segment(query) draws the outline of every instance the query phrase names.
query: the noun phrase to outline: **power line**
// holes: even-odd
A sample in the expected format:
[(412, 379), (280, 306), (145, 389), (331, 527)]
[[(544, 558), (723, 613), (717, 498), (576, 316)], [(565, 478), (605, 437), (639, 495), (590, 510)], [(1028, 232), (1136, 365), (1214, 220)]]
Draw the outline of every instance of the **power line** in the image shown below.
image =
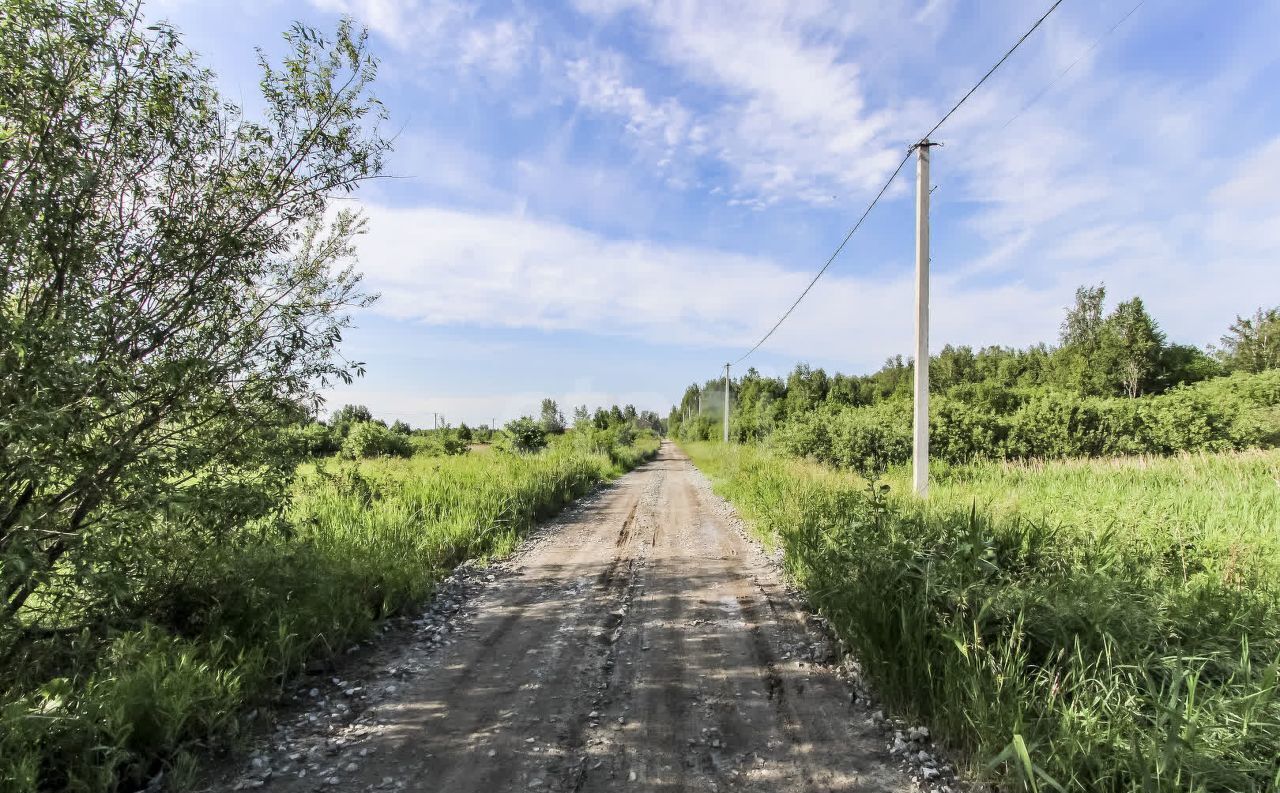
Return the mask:
[[(790, 315), (827, 270), (885, 193), (907, 163), (915, 146), (913, 145), (907, 152), (871, 202), (828, 259), (798, 297), (763, 337), (749, 350), (734, 362), (735, 367), (763, 345)], [(943, 125), (1011, 56), (1058, 7), (1064, 0), (1055, 0), (1049, 8), (961, 98), (920, 140), (926, 140), (940, 129)]]
[(1093, 53), (1104, 40), (1126, 21), (1144, 4), (1145, 0), (1139, 0), (1128, 12), (1097, 38), (1089, 48), (1078, 56), (1045, 86), (1029, 101), (1007, 121), (1002, 125), (1001, 130), (1005, 129), (1041, 98), (1060, 80), (1076, 66), (1083, 59)]
[(748, 351), (733, 363), (734, 366), (747, 358), (767, 340), (787, 318), (809, 292), (833, 262), (879, 201), (910, 158), (911, 150), (909, 149), (892, 174), (860, 217), (822, 267), (782, 316), (766, 334)]
[(1059, 6), (1064, 0), (1056, 0), (1049, 8), (1014, 44), (988, 71), (943, 117), (930, 131), (923, 136), (921, 140), (931, 137), (985, 82), (1029, 37)]

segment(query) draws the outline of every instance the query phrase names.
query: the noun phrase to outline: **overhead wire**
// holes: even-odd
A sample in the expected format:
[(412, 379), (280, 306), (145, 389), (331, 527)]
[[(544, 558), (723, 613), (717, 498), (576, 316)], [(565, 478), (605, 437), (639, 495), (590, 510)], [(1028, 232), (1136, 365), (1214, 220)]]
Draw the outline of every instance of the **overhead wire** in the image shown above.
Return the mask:
[[(760, 348), (786, 320), (827, 270), (860, 227), (910, 159), (912, 153), (920, 143), (912, 145), (874, 198), (825, 263), (796, 299), (763, 337), (745, 353), (731, 364), (736, 366)], [(942, 117), (927, 133), (918, 139), (921, 143), (937, 132), (943, 125), (1013, 54), (1044, 22), (1061, 4), (1064, 0), (1055, 0), (1045, 12), (963, 96)]]
[(1108, 29), (1094, 40), (1092, 45), (1078, 56), (1066, 67), (1061, 71), (1020, 109), (1001, 126), (1001, 130), (1005, 129), (1022, 115), (1051, 89), (1082, 60), (1092, 54), (1100, 44), (1126, 21), (1144, 4), (1145, 0), (1139, 0), (1133, 7)]
[(809, 292), (834, 261), (891, 185), (910, 158), (912, 151), (909, 149), (875, 197), (815, 276), (781, 317), (773, 326), (755, 345), (732, 364), (736, 365), (756, 351), (781, 325)]

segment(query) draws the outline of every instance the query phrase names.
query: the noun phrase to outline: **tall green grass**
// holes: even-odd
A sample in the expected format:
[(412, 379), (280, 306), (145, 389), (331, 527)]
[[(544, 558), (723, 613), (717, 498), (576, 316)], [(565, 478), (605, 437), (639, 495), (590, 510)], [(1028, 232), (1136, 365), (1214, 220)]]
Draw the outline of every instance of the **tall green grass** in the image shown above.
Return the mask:
[(858, 653), (882, 695), (898, 708), (927, 720), (971, 764), (971, 771), (1013, 789), (1087, 791), (1261, 791), (1280, 789), (1280, 586), (1280, 451), (1023, 465), (987, 464), (942, 470), (927, 503), (909, 496), (905, 471), (891, 471), (884, 486), (756, 448), (690, 443), (687, 451), (767, 541), (783, 546), (788, 570)]
[(137, 628), (105, 636), (49, 636), (32, 649), (24, 668), (5, 670), (0, 680), (0, 792), (29, 793), (41, 790), (104, 791), (132, 789), (164, 770), (173, 789), (184, 789), (200, 749), (232, 738), (247, 725), (241, 715), (250, 705), (271, 702), (291, 679), (314, 662), (328, 660), (373, 632), (379, 620), (405, 611), (428, 598), (438, 582), (461, 561), (508, 554), (528, 530), (598, 484), (622, 473), (656, 452), (658, 440), (647, 433), (625, 447), (595, 448), (568, 435), (539, 455), (490, 453), (461, 457), (370, 460), (356, 463), (329, 460), (300, 471), (291, 505), (277, 526), (253, 526), (215, 546), (166, 548), (171, 563), (159, 567), (145, 587)]

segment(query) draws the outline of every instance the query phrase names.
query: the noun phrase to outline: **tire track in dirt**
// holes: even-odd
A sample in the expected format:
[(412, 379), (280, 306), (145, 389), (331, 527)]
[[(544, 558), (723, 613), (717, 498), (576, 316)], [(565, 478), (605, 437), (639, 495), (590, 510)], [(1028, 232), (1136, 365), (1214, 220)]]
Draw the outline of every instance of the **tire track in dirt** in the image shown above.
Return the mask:
[(468, 605), (471, 620), (431, 658), (423, 672), (372, 708), (362, 738), (342, 748), (329, 777), (277, 775), (267, 784), (278, 791), (393, 790), (491, 793), (513, 790), (578, 791), (632, 790), (649, 791), (903, 791), (916, 789), (889, 757), (883, 737), (865, 726), (868, 714), (851, 705), (848, 689), (831, 668), (803, 660), (800, 649), (818, 640), (763, 554), (728, 525), (697, 471), (675, 446), (665, 443), (659, 455), (539, 533), (509, 564), (516, 572), (487, 587)]

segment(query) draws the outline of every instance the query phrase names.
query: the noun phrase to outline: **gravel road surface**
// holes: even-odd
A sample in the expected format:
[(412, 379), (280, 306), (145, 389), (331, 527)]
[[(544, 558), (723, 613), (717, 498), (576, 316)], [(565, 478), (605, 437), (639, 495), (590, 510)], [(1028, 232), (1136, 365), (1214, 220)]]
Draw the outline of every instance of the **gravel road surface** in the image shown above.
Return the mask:
[(775, 568), (756, 545), (742, 536), (733, 514), (682, 452), (668, 442), (655, 459), (566, 511), (500, 567), (480, 570), (445, 592), (362, 684), (336, 677), (300, 695), (303, 712), (265, 741), (248, 767), (223, 789), (448, 791), (452, 793), (498, 793), (502, 791), (902, 791), (919, 789), (900, 760), (920, 746), (890, 746), (881, 718), (852, 703), (848, 684), (832, 668), (828, 640), (787, 591)]

